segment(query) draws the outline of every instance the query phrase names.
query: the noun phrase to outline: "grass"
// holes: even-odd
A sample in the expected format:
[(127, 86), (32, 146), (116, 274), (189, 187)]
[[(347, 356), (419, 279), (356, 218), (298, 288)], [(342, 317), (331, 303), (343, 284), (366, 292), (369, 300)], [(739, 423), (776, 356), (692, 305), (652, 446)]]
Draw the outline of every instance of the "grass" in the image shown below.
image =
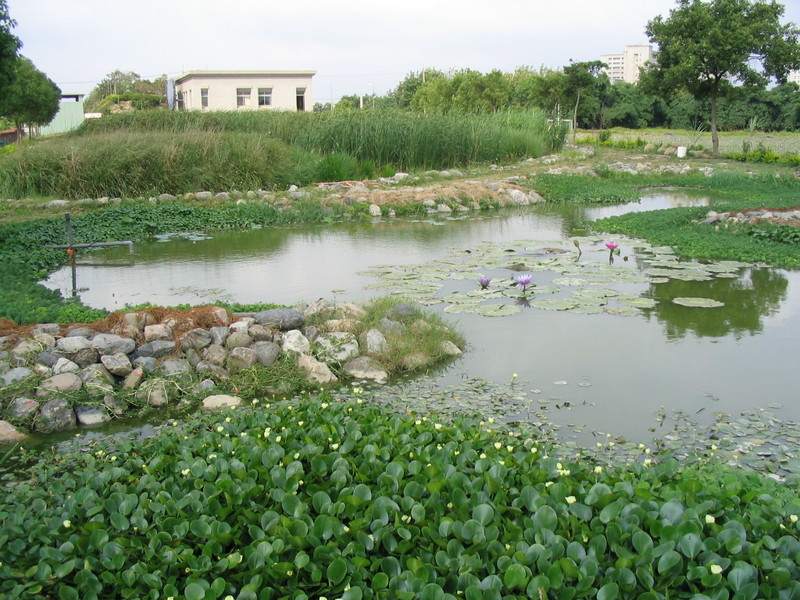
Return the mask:
[(469, 416), (450, 420), (431, 415), (398, 416), (379, 401), (322, 394), (223, 412), (207, 412), (164, 427), (152, 438), (67, 447), (26, 463), (21, 456), (2, 478), (7, 491), (0, 499), (3, 542), (0, 546), (0, 592), (6, 598), (120, 599), (125, 598), (238, 599), (390, 599), (643, 598), (795, 598), (800, 590), (797, 482), (779, 483), (701, 456), (681, 464), (666, 454), (639, 452), (621, 463), (606, 454), (563, 457), (534, 430), (516, 426), (513, 432)]

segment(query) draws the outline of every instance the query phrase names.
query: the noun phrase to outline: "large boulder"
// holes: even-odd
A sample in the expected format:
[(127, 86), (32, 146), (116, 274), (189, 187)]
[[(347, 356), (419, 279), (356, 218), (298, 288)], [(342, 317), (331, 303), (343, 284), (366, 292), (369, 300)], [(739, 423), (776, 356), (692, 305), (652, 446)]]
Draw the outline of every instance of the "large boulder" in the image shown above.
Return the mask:
[(226, 365), (230, 372), (234, 372), (251, 367), (257, 363), (258, 359), (256, 353), (252, 348), (246, 347), (235, 347), (230, 352), (227, 358)]
[(326, 363), (321, 362), (309, 355), (305, 354), (299, 357), (298, 362), (299, 367), (306, 371), (306, 377), (309, 382), (320, 384), (327, 384), (336, 382), (338, 380)]
[(83, 383), (80, 377), (73, 373), (62, 373), (64, 374), (55, 375), (41, 382), (36, 392), (36, 396), (43, 397), (62, 392), (69, 392), (81, 390)]
[(276, 343), (269, 341), (265, 341), (261, 342), (256, 342), (252, 348), (256, 355), (258, 363), (264, 366), (271, 366), (275, 361), (281, 352), (281, 347)]
[(3, 386), (8, 386), (12, 384), (23, 380), (34, 375), (32, 370), (25, 367), (16, 367), (4, 373), (0, 378), (2, 381)]
[(284, 352), (295, 352), (302, 355), (310, 353), (310, 341), (297, 329), (285, 332), (282, 339), (282, 347)]
[(302, 312), (295, 309), (282, 309), (271, 309), (258, 312), (253, 315), (256, 323), (285, 331), (302, 328), (305, 323), (305, 318)]
[(221, 395), (214, 395), (206, 397), (202, 402), (204, 408), (212, 408), (235, 407), (242, 404), (242, 399), (236, 396), (234, 396), (219, 394)]
[(167, 355), (171, 353), (175, 350), (176, 344), (174, 341), (159, 340), (155, 340), (141, 345), (138, 349), (138, 355), (146, 357), (159, 358)]
[(39, 431), (46, 432), (61, 431), (74, 428), (77, 424), (76, 414), (65, 398), (55, 398), (41, 405), (39, 417), (34, 427)]
[(386, 382), (388, 378), (388, 372), (375, 359), (365, 356), (361, 356), (343, 364), (343, 370), (355, 379), (370, 380), (381, 384)]
[(359, 355), (359, 346), (357, 341), (355, 335), (349, 332), (332, 332), (319, 335), (315, 342), (316, 346), (315, 354), (318, 359), (326, 363), (333, 364), (331, 363), (339, 364), (355, 358)]
[(123, 353), (117, 353), (100, 356), (101, 362), (110, 373), (117, 376), (124, 377), (128, 375), (133, 369), (133, 367), (128, 356)]
[(16, 443), (25, 440), (28, 436), (20, 432), (12, 425), (6, 421), (0, 419), (0, 443)]
[(129, 354), (133, 352), (135, 348), (135, 343), (133, 339), (113, 334), (97, 334), (91, 341), (92, 347), (97, 351), (100, 356), (116, 354)]

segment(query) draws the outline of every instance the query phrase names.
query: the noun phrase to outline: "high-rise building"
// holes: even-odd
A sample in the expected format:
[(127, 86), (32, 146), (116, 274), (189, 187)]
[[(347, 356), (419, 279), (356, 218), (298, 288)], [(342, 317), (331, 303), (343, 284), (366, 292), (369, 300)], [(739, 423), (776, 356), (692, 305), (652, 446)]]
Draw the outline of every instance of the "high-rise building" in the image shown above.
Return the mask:
[(639, 76), (639, 70), (652, 56), (652, 46), (648, 45), (628, 45), (622, 54), (609, 54), (601, 56), (601, 60), (609, 66), (604, 70), (612, 82), (616, 82), (623, 81), (631, 83), (637, 83)]
[(797, 84), (800, 85), (800, 70), (789, 71), (788, 79), (787, 77), (788, 82), (792, 82)]

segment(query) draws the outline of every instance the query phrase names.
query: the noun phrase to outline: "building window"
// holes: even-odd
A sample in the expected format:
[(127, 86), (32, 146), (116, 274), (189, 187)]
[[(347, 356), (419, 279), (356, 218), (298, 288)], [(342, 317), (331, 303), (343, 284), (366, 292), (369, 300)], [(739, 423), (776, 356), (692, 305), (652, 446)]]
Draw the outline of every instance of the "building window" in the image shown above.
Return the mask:
[(246, 107), (250, 106), (251, 88), (237, 88), (237, 107)]
[(184, 103), (184, 95), (182, 91), (178, 91), (177, 94), (177, 106), (178, 110), (182, 110), (185, 108)]
[(258, 107), (264, 107), (271, 106), (272, 102), (272, 88), (258, 88)]
[(201, 107), (204, 108), (208, 108), (209, 104), (209, 92), (208, 88), (201, 88)]
[(305, 96), (306, 88), (302, 87), (296, 89), (296, 109), (299, 111), (305, 111)]

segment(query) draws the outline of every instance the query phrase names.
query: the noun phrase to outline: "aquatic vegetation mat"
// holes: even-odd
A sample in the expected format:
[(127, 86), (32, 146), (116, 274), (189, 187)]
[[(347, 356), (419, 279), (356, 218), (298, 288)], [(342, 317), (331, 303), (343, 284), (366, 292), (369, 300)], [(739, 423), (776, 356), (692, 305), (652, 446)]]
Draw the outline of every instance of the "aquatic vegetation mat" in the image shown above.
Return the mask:
[[(670, 247), (654, 246), (640, 240), (623, 239), (608, 246), (600, 236), (588, 236), (558, 242), (524, 240), (501, 246), (488, 241), (471, 248), (453, 249), (447, 257), (418, 265), (378, 266), (359, 274), (376, 277), (378, 281), (368, 287), (411, 300), (426, 306), (444, 304), (442, 311), (453, 314), (477, 314), (489, 317), (511, 316), (527, 308), (588, 314), (604, 313), (619, 316), (635, 316), (656, 307), (659, 301), (645, 294), (649, 286), (670, 281), (709, 281), (719, 278), (738, 278), (748, 264), (736, 261), (704, 262), (680, 260)], [(724, 306), (723, 302), (708, 298), (675, 298), (671, 301), (684, 306), (710, 308)], [(529, 276), (524, 284), (520, 283), (521, 273)]]

